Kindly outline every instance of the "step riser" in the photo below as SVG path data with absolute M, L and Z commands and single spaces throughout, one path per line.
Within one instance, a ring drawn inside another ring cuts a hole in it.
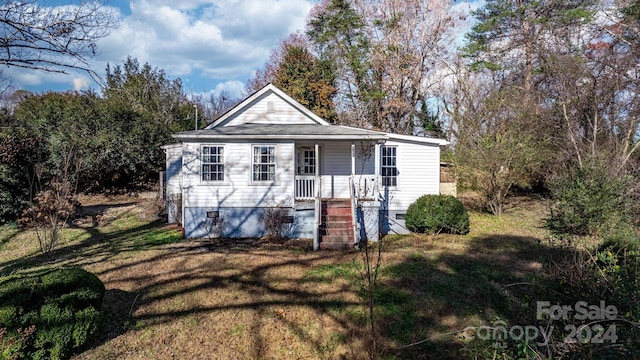
M 324 248 L 328 247 L 333 248 L 354 248 L 353 238 L 352 236 L 334 235 L 325 235 L 321 236 L 320 247 Z
M 321 218 L 323 222 L 351 222 L 352 218 L 351 216 L 337 215 L 323 215 Z
M 327 209 L 321 213 L 324 215 L 337 216 L 351 216 L 352 213 L 350 208 L 330 208 L 332 209 Z
M 329 236 L 333 235 L 346 236 L 352 238 L 353 238 L 353 230 L 351 229 L 342 229 L 329 228 L 325 229 L 321 229 L 320 232 L 321 236 Z
M 333 234 L 322 235 L 322 240 L 328 242 L 353 242 L 353 233 L 343 234 L 335 234 L 331 233 Z
M 321 230 L 334 231 L 341 231 L 339 230 L 348 231 L 353 231 L 353 227 L 351 223 L 337 224 L 333 223 L 329 223 L 324 226 L 319 227 Z
M 353 249 L 356 247 L 352 244 L 327 244 L 321 243 L 320 245 L 320 249 L 325 250 L 348 250 Z
M 322 209 L 333 208 L 350 208 L 351 206 L 351 202 L 349 201 L 323 201 L 322 204 Z
M 353 238 L 351 237 L 339 235 L 326 235 L 322 237 L 322 242 L 320 243 L 329 244 L 353 244 Z

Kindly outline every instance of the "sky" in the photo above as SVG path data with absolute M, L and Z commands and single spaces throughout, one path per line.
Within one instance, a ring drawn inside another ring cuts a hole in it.
M 303 31 L 310 10 L 318 0 L 107 0 L 106 4 L 118 12 L 120 20 L 118 27 L 97 43 L 97 54 L 92 60 L 92 68 L 99 76 L 104 76 L 106 65 L 120 65 L 130 56 L 137 59 L 140 64 L 148 63 L 155 68 L 163 69 L 170 78 L 181 78 L 186 94 L 210 94 L 226 90 L 233 95 L 240 96 L 247 80 L 267 61 L 270 52 L 280 41 L 293 32 Z M 77 72 L 66 75 L 14 68 L 4 68 L 3 72 L 11 81 L 14 88 L 36 92 L 101 89 L 86 73 Z M 71 0 L 49 0 L 43 3 L 52 6 L 78 2 Z

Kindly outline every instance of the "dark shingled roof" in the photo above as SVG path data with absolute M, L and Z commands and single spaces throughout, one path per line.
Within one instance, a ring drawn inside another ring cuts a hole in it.
M 228 126 L 210 129 L 204 129 L 178 133 L 172 136 L 179 139 L 246 139 L 325 139 L 329 140 L 333 139 L 337 140 L 364 139 L 387 139 L 388 135 L 384 133 L 369 130 L 333 125 L 305 124 L 244 124 L 235 126 Z

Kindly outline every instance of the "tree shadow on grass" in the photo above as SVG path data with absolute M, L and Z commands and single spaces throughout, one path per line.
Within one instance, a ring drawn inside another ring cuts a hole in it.
M 415 253 L 409 255 L 402 261 L 388 266 L 384 271 L 384 278 L 378 290 L 380 299 L 377 303 L 381 332 L 390 345 L 390 352 L 400 359 L 457 359 L 465 355 L 461 353 L 465 346 L 460 337 L 466 327 L 492 323 L 499 319 L 516 324 L 531 318 L 531 314 L 521 313 L 528 310 L 520 301 L 530 291 L 541 271 L 546 254 L 550 249 L 540 243 L 539 238 L 504 235 L 473 238 L 464 252 L 454 253 L 441 253 L 431 256 Z
M 17 228 L 17 224 L 15 223 L 11 223 L 13 224 L 8 224 L 0 225 L 0 249 L 1 249 L 3 245 L 9 242 L 13 239 L 19 234 L 19 230 Z
M 132 237 L 141 236 L 153 229 L 158 229 L 160 222 L 152 222 L 135 228 L 107 233 L 102 233 L 97 226 L 88 227 L 83 229 L 90 234 L 88 238 L 70 245 L 58 247 L 52 251 L 47 253 L 37 253 L 25 257 L 14 259 L 0 263 L 0 274 L 10 274 L 19 270 L 27 270 L 31 268 L 45 266 L 56 266 L 61 265 L 70 266 L 74 265 L 83 266 L 98 262 L 105 261 L 111 257 L 115 256 L 124 251 L 139 250 L 128 239 Z
M 363 356 L 364 344 L 355 345 L 367 337 L 366 318 L 346 309 L 363 309 L 363 298 L 352 272 L 337 267 L 327 283 L 332 285 L 329 291 L 304 286 L 305 280 L 287 273 L 287 269 L 294 267 L 311 270 L 328 261 L 330 266 L 348 261 L 357 261 L 358 254 L 328 253 L 304 253 L 279 259 L 273 254 L 283 255 L 268 249 L 242 246 L 235 248 L 203 247 L 201 243 L 191 242 L 187 244 L 174 244 L 175 252 L 164 253 L 144 261 L 157 269 L 149 274 L 138 270 L 144 262 L 124 264 L 107 269 L 102 275 L 115 272 L 128 275 L 119 277 L 118 282 L 140 284 L 133 292 L 125 292 L 118 313 L 131 314 L 131 318 L 116 322 L 125 324 L 134 322 L 143 328 L 160 326 L 182 319 L 198 318 L 226 312 L 251 311 L 252 316 L 245 324 L 251 335 L 251 352 L 243 355 L 259 358 L 272 354 L 273 339 L 264 331 L 275 326 L 287 329 L 317 354 L 326 354 L 330 340 L 311 336 L 299 319 L 286 317 L 284 309 L 299 308 L 310 310 L 318 317 L 327 316 L 342 327 L 340 342 L 353 347 L 350 355 L 339 355 L 348 358 Z M 546 248 L 533 237 L 492 236 L 472 240 L 466 251 L 458 254 L 440 253 L 435 258 L 414 253 L 384 269 L 383 280 L 375 295 L 377 319 L 382 343 L 386 345 L 389 353 L 400 359 L 425 359 L 429 358 L 460 359 L 462 344 L 456 336 L 467 326 L 490 323 L 497 318 L 518 321 L 520 308 L 512 303 L 510 284 L 530 282 L 540 269 L 540 259 Z M 213 297 L 230 292 L 237 292 L 238 300 L 227 302 L 201 303 L 197 302 L 175 308 L 170 304 L 203 292 Z M 220 260 L 230 256 L 232 260 L 252 259 L 261 264 L 226 264 Z M 205 259 L 196 266 L 186 267 L 189 257 Z M 167 269 L 161 262 L 180 260 Z M 339 285 L 335 282 L 346 277 L 348 281 Z M 325 279 L 321 277 L 310 282 L 323 283 Z M 112 337 L 107 334 L 99 341 L 107 341 Z
M 358 306 L 357 302 L 346 299 L 353 290 L 350 285 L 335 287 L 330 291 L 319 292 L 313 287 L 300 288 L 298 279 L 283 270 L 294 267 L 306 269 L 313 268 L 317 262 L 343 255 L 334 253 L 301 254 L 279 260 L 273 258 L 271 251 L 262 249 L 249 255 L 253 258 L 264 258 L 268 261 L 261 265 L 242 264 L 238 266 L 229 267 L 216 261 L 206 261 L 195 267 L 180 270 L 181 264 L 173 264 L 171 273 L 145 274 L 135 271 L 141 264 L 133 264 L 108 270 L 130 274 L 117 280 L 122 283 L 135 282 L 141 285 L 134 290 L 140 296 L 134 298 L 135 306 L 126 310 L 126 301 L 131 302 L 132 291 L 125 296 L 120 312 L 128 310 L 131 317 L 123 323 L 135 323 L 137 328 L 155 327 L 172 324 L 181 319 L 197 319 L 223 313 L 234 313 L 250 311 L 252 315 L 243 319 L 242 324 L 250 334 L 251 344 L 243 344 L 251 350 L 243 355 L 256 358 L 269 356 L 273 342 L 270 328 L 281 328 L 293 334 L 314 352 L 319 353 L 326 351 L 326 339 L 310 336 L 305 323 L 286 313 L 295 309 L 306 309 L 320 316 L 327 316 L 344 328 L 349 329 L 348 333 L 356 333 L 357 329 L 344 316 L 333 310 L 350 306 Z M 230 292 L 236 294 L 237 300 L 228 302 L 202 300 L 175 308 L 174 304 L 182 299 L 204 295 L 214 298 L 221 297 Z M 196 242 L 191 249 L 182 254 L 186 256 L 207 256 Z M 230 250 L 226 249 L 225 255 L 246 255 L 246 249 Z M 164 254 L 162 261 L 168 261 L 177 254 Z M 226 323 L 217 325 L 232 328 L 237 324 Z M 105 336 L 101 341 L 108 341 L 112 336 Z
M 48 254 L 36 254 L 0 263 L 0 273 L 33 272 L 39 269 L 64 266 L 79 266 L 87 268 L 102 279 L 107 287 L 104 303 L 104 320 L 98 336 L 85 347 L 88 351 L 134 329 L 143 329 L 186 319 L 205 317 L 222 312 L 250 311 L 253 315 L 247 325 L 247 331 L 251 332 L 251 356 L 261 358 L 272 342 L 268 330 L 274 323 L 287 329 L 297 337 L 305 339 L 304 343 L 315 352 L 322 353 L 326 348 L 325 340 L 308 335 L 304 323 L 279 315 L 280 308 L 304 308 L 331 318 L 345 328 L 349 328 L 350 323 L 330 310 L 354 304 L 341 298 L 352 289 L 338 287 L 329 292 L 319 292 L 314 289 L 298 289 L 296 278 L 284 273 L 274 280 L 271 275 L 289 267 L 312 268 L 316 262 L 342 257 L 342 253 L 307 253 L 308 243 L 296 244 L 295 251 L 282 250 L 289 247 L 286 242 L 278 243 L 266 242 L 259 239 L 246 239 L 236 244 L 229 241 L 221 242 L 181 240 L 167 245 L 163 240 L 165 233 L 172 234 L 176 232 L 157 221 L 133 227 L 106 231 L 104 225 L 91 222 L 77 228 L 86 232 L 86 238 L 58 248 Z M 204 302 L 174 306 L 174 302 L 182 304 L 183 300 L 203 292 L 210 293 L 212 297 L 222 296 L 226 291 L 238 291 L 241 301 L 207 303 L 206 299 L 198 298 Z M 221 259 L 244 256 L 260 260 L 260 264 L 241 263 L 224 265 Z M 285 254 L 281 260 L 273 254 Z M 199 264 L 190 261 L 197 256 Z M 117 216 L 109 221 L 120 220 Z M 125 213 L 118 217 L 130 216 Z
M 367 335 L 366 319 L 362 315 L 364 306 L 356 271 L 342 265 L 361 261 L 359 254 L 334 252 L 291 252 L 249 240 L 236 244 L 228 242 L 180 241 L 166 246 L 149 234 L 163 231 L 163 224 L 152 222 L 128 229 L 105 232 L 98 226 L 83 227 L 88 234 L 88 238 L 48 254 L 13 260 L 0 264 L 0 273 L 46 266 L 70 265 L 101 268 L 94 272 L 109 284 L 105 300 L 105 326 L 90 347 L 97 347 L 129 331 L 166 326 L 180 322 L 201 321 L 222 316 L 228 323 L 201 325 L 204 332 L 235 327 L 248 352 L 227 353 L 232 357 L 273 357 L 273 346 L 289 346 L 273 334 L 291 333 L 307 351 L 322 357 L 365 358 L 363 340 Z M 428 244 L 408 248 L 405 256 L 385 268 L 380 286 L 375 295 L 380 336 L 389 354 L 401 359 L 458 359 L 463 345 L 457 336 L 466 326 L 490 323 L 499 317 L 514 323 L 532 314 L 521 314 L 523 309 L 516 300 L 535 282 L 549 248 L 532 237 L 494 235 L 468 240 L 464 251 L 447 252 Z M 317 321 L 323 317 L 336 324 L 336 340 L 319 330 L 314 333 L 302 313 Z M 317 278 L 304 275 L 324 266 L 330 270 Z M 116 257 L 124 253 L 145 254 L 128 262 Z M 338 354 L 333 352 L 336 346 L 350 347 L 349 351 Z M 221 343 L 233 339 L 217 338 Z M 226 348 L 232 348 L 234 344 L 225 343 Z
M 135 251 L 181 240 L 180 230 L 168 226 L 160 220 L 144 222 L 137 226 L 131 227 L 126 223 L 128 217 L 137 217 L 136 213 L 125 209 L 135 205 L 135 202 L 124 202 L 115 204 L 90 206 L 84 207 L 79 217 L 69 224 L 67 234 L 72 231 L 76 234 L 75 238 L 86 236 L 86 239 L 78 241 L 70 241 L 68 245 L 58 245 L 54 250 L 44 254 L 39 252 L 23 257 L 0 262 L 0 275 L 10 274 L 16 271 L 27 271 L 31 268 L 46 266 L 88 266 L 93 264 L 107 261 L 124 252 Z M 122 226 L 113 224 L 118 222 L 125 222 Z M 114 215 L 109 212 L 115 209 Z M 126 211 L 116 211 L 122 208 Z M 116 229 L 111 230 L 110 226 Z
M 591 358 L 587 354 L 619 354 L 634 346 L 618 344 L 581 348 L 565 344 L 564 337 L 569 336 L 565 324 L 572 324 L 573 315 L 569 315 L 568 322 L 539 318 L 537 303 L 542 301 L 554 304 L 572 305 L 579 301 L 586 301 L 590 304 L 599 304 L 603 295 L 586 298 L 589 294 L 580 288 L 580 281 L 561 283 L 549 273 L 552 266 L 574 266 L 570 263 L 562 263 L 563 259 L 572 259 L 580 250 L 547 245 L 533 237 L 506 235 L 492 235 L 471 239 L 464 251 L 424 254 L 417 252 L 409 254 L 402 260 L 387 267 L 378 292 L 388 295 L 377 303 L 382 336 L 390 345 L 387 350 L 397 359 L 430 359 L 484 358 L 500 355 L 501 351 L 514 355 L 518 353 L 517 346 L 523 344 L 510 333 L 505 339 L 492 338 L 480 343 L 471 341 L 465 329 L 481 326 L 504 326 L 507 332 L 514 328 L 542 327 L 549 331 L 551 325 L 555 326 L 555 337 L 551 338 L 548 346 L 538 345 L 537 351 L 552 359 L 559 354 L 564 358 Z M 543 334 L 539 332 L 529 345 L 546 342 Z M 496 336 L 496 332 L 483 334 L 487 336 Z
M 86 350 L 104 343 L 125 333 L 134 325 L 131 322 L 131 316 L 136 308 L 136 300 L 139 295 L 135 293 L 128 292 L 120 289 L 108 289 L 105 293 L 103 304 L 103 312 L 101 324 L 95 336 L 84 346 L 82 350 Z

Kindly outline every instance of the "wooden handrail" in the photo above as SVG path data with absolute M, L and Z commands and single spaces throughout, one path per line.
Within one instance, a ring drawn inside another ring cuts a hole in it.
M 358 199 L 358 190 L 355 183 L 355 177 L 351 175 L 350 180 L 349 189 L 350 187 L 351 208 L 352 222 L 354 241 L 354 245 L 358 245 L 360 241 L 360 231 L 359 222 L 357 217 Z

